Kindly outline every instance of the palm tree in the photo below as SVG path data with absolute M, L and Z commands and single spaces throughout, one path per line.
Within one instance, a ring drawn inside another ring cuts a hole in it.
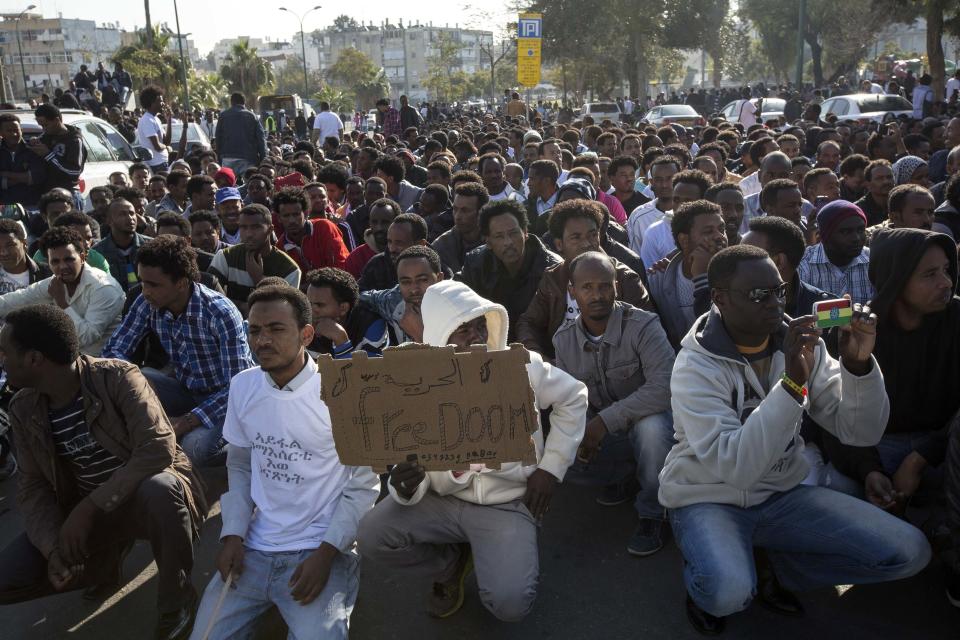
M 150 8 L 150 0 L 144 0 L 145 20 L 145 31 L 148 40 L 148 44 L 152 47 L 153 44 L 152 39 L 154 35 L 151 19 Z
M 112 62 L 120 62 L 133 78 L 136 89 L 149 84 L 155 84 L 161 87 L 170 95 L 179 87 L 181 78 L 180 59 L 169 50 L 170 35 L 155 27 L 148 30 L 144 29 L 137 32 L 137 42 L 120 48 L 111 57 Z
M 226 80 L 232 90 L 244 94 L 248 104 L 253 105 L 262 90 L 272 85 L 274 80 L 272 68 L 268 62 L 256 55 L 256 47 L 250 47 L 248 41 L 242 41 L 233 45 L 221 66 L 220 73 L 221 77 Z

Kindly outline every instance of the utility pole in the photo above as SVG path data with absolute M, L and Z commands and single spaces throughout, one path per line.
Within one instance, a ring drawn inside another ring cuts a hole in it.
M 19 28 L 20 21 L 26 12 L 36 8 L 36 6 L 31 4 L 16 16 L 15 23 L 16 36 L 19 56 L 24 94 L 24 100 L 29 101 L 29 91 L 27 85 L 27 76 L 25 70 L 25 65 L 23 56 L 21 38 Z
M 175 20 L 177 31 L 177 36 L 180 60 L 181 64 L 185 103 L 185 109 L 189 114 L 190 110 L 190 100 L 186 64 L 183 48 L 183 36 L 180 29 L 177 5 L 177 0 L 174 0 Z M 183 123 L 184 128 L 188 127 L 188 121 Z
M 799 8 L 797 39 L 797 60 L 795 82 L 798 91 L 802 92 L 804 45 L 804 36 L 806 17 L 806 0 L 799 0 L 798 4 Z
M 5 74 L 4 73 L 2 58 L 2 52 L 0 52 L 0 93 L 2 93 L 2 101 L 7 103 L 8 99 Z
M 313 11 L 322 8 L 318 5 L 308 10 L 301 16 L 299 16 L 291 10 L 284 7 L 279 7 L 279 10 L 290 13 L 299 20 L 302 55 L 303 81 L 304 83 L 304 94 L 302 97 L 305 102 L 309 98 L 308 75 L 305 48 L 305 38 L 303 22 L 307 15 Z M 319 67 L 319 54 L 318 56 L 318 69 Z

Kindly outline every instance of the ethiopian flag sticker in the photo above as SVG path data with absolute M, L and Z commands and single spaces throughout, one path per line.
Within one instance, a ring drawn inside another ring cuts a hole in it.
M 818 302 L 814 303 L 814 312 L 816 316 L 816 324 L 818 328 L 828 328 L 849 325 L 852 320 L 853 313 L 851 300 L 847 299 L 837 299 Z

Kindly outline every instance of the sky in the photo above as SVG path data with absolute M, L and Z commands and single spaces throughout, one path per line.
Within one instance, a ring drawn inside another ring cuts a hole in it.
M 280 11 L 277 6 L 285 6 L 300 16 L 314 5 L 318 0 L 180 0 L 178 4 L 181 32 L 193 34 L 191 38 L 201 53 L 206 54 L 218 40 L 243 35 L 288 40 L 299 31 L 299 21 L 289 13 Z M 335 17 L 344 13 L 366 24 L 372 21 L 377 25 L 387 16 L 394 25 L 399 21 L 427 23 L 494 30 L 497 25 L 516 19 L 516 15 L 506 9 L 506 0 L 493 0 L 483 3 L 483 7 L 491 16 L 486 19 L 470 15 L 476 10 L 463 8 L 468 0 L 415 0 L 399 3 L 394 0 L 365 0 L 361 2 L 336 3 L 326 2 L 321 9 L 311 12 L 303 24 L 306 32 L 331 25 Z M 31 13 L 41 12 L 45 17 L 77 18 L 93 20 L 99 24 L 119 22 L 122 29 L 131 30 L 144 24 L 144 3 L 139 0 L 0 0 L 0 13 L 17 13 L 33 3 L 39 7 Z M 154 24 L 166 22 L 175 30 L 173 0 L 151 0 L 151 18 Z

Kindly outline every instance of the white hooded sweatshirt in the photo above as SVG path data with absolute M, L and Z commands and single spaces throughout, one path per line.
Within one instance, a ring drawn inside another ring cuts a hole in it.
M 410 505 L 418 503 L 430 488 L 439 495 L 453 495 L 462 500 L 477 504 L 501 504 L 522 498 L 526 491 L 527 478 L 539 467 L 562 481 L 567 469 L 572 463 L 584 434 L 588 397 L 585 385 L 563 371 L 544 362 L 536 352 L 530 352 L 530 361 L 526 366 L 538 409 L 552 408 L 550 434 L 544 442 L 542 429 L 533 434 L 538 465 L 523 466 L 520 462 L 502 464 L 500 469 L 469 470 L 456 477 L 452 472 L 427 472 L 426 477 L 408 501 L 398 495 L 392 485 L 388 488 L 394 500 L 401 504 Z M 508 315 L 504 307 L 481 297 L 459 281 L 445 280 L 428 288 L 422 300 L 421 309 L 424 325 L 424 342 L 434 346 L 446 346 L 449 337 L 461 324 L 482 316 L 487 318 L 488 350 L 503 350 L 507 348 Z

